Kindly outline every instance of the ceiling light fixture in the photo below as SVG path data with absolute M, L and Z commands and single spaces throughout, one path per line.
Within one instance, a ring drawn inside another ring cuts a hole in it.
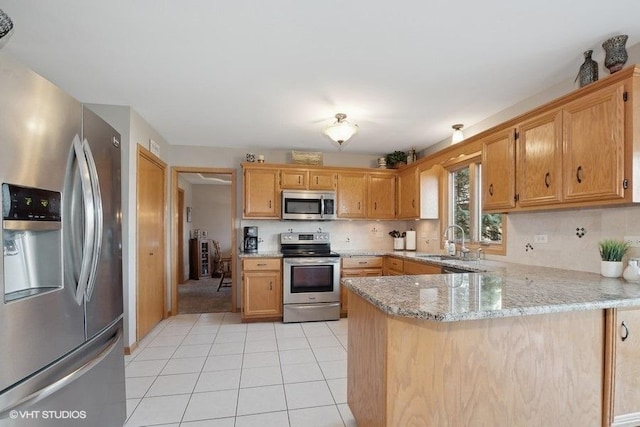
M 458 143 L 464 140 L 464 135 L 462 131 L 462 129 L 464 125 L 462 124 L 456 124 L 452 125 L 453 130 L 454 129 L 451 140 L 451 143 L 454 144 Z
M 347 121 L 346 120 L 346 114 L 340 113 L 335 114 L 336 122 L 327 126 L 323 129 L 323 133 L 329 137 L 341 147 L 354 135 L 358 132 L 358 126 Z
M 13 29 L 13 23 L 9 16 L 2 10 L 0 8 L 0 39 L 11 36 Z M 2 47 L 2 44 L 0 44 L 0 47 Z

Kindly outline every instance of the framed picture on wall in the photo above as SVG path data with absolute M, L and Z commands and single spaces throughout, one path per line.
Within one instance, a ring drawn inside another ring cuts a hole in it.
M 186 221 L 190 223 L 191 221 L 192 223 L 192 208 L 190 207 L 186 207 Z

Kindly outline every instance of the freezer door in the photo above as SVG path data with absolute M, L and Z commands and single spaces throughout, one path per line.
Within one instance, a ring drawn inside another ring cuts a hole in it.
M 83 107 L 83 138 L 92 155 L 93 163 L 89 162 L 89 167 L 96 176 L 99 189 L 94 189 L 96 197 L 101 196 L 95 205 L 100 205 L 101 217 L 101 230 L 96 232 L 97 243 L 94 281 L 90 281 L 86 292 L 87 296 L 85 303 L 87 339 L 92 337 L 122 315 L 123 309 L 121 221 L 121 154 L 119 133 L 88 108 Z
M 0 425 L 4 427 L 106 427 L 123 426 L 126 415 L 126 404 L 122 328 L 122 321 L 120 320 L 78 349 L 37 375 L 9 390 L 0 393 Z
M 0 104 L 0 182 L 44 189 L 57 192 L 63 192 L 65 167 L 72 139 L 81 132 L 81 104 L 44 79 L 0 52 L 0 90 L 3 100 Z M 83 305 L 76 302 L 76 289 L 70 286 L 56 287 L 62 285 L 62 273 L 58 272 L 54 277 L 48 277 L 54 290 L 15 300 L 7 300 L 6 294 L 16 287 L 10 283 L 18 278 L 13 276 L 22 270 L 13 267 L 13 273 L 5 275 L 5 256 L 0 269 L 0 313 L 0 390 L 7 388 L 84 343 L 84 314 Z M 40 249 L 39 257 L 62 257 L 62 247 L 50 246 L 46 249 Z M 6 248 L 8 235 L 0 226 L 0 236 Z

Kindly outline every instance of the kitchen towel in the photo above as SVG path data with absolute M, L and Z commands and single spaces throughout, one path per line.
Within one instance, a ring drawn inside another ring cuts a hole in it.
M 410 230 L 411 231 L 406 231 L 405 242 L 405 250 L 410 251 L 415 251 L 416 249 L 416 231 Z

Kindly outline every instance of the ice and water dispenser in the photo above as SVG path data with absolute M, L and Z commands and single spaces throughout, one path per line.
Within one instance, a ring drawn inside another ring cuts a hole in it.
M 2 183 L 2 207 L 3 219 L 2 224 L 4 301 L 9 302 L 62 287 L 62 260 L 61 193 L 38 188 L 33 188 Z

